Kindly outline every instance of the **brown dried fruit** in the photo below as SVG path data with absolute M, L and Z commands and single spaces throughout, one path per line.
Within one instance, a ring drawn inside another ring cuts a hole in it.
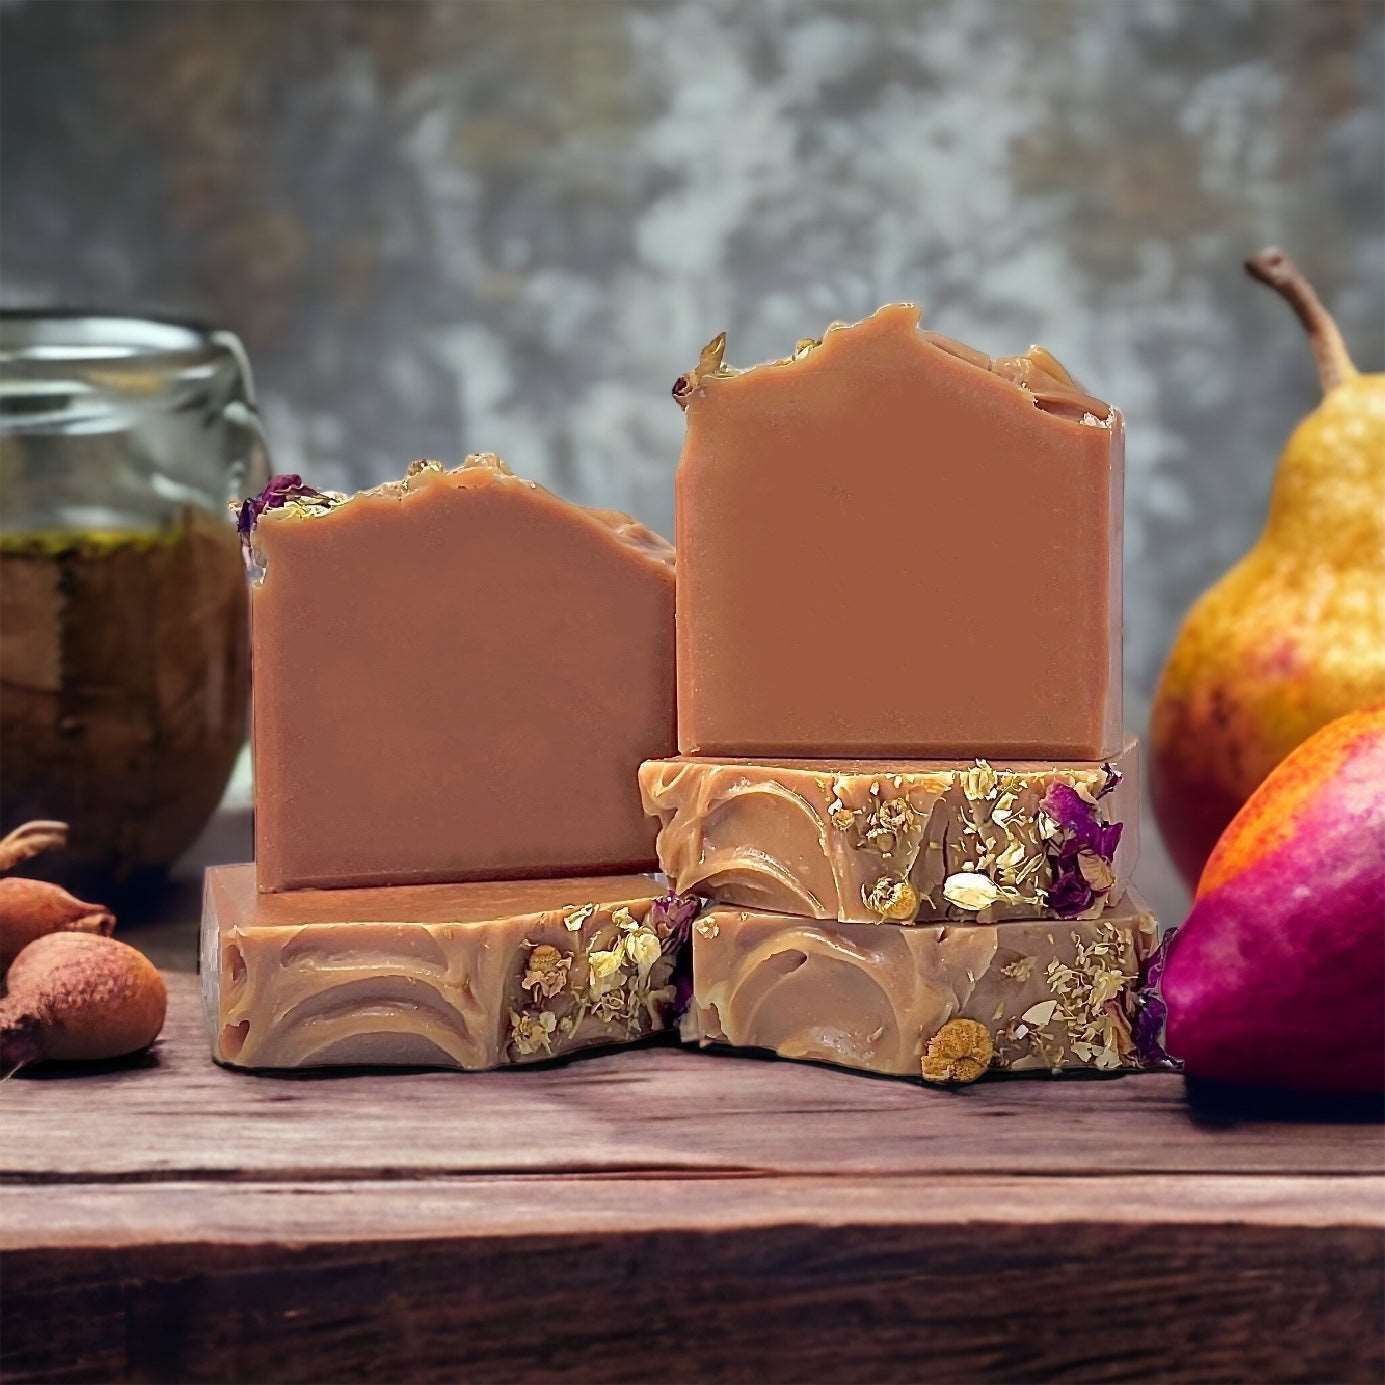
M 940 1083 L 965 1083 L 977 1080 L 985 1073 L 990 1064 L 994 1052 L 990 1031 L 976 1020 L 958 1017 L 944 1024 L 931 1038 L 922 1061 L 922 1076 L 925 1081 Z
M 157 970 L 142 953 L 114 939 L 61 931 L 34 941 L 26 947 L 8 971 L 6 996 L 0 1003 L 0 1069 L 7 1071 L 41 1059 L 96 1060 L 125 1056 L 149 1046 L 159 1034 L 166 1014 L 166 987 Z
M 101 905 L 80 901 L 56 884 L 46 881 L 8 876 L 0 879 L 0 973 L 4 973 L 27 946 L 43 936 L 58 932 L 94 933 L 108 936 L 115 927 L 115 916 Z
M 899 922 L 910 922 L 916 917 L 920 901 L 918 892 L 910 882 L 882 876 L 862 892 L 865 905 L 884 920 Z

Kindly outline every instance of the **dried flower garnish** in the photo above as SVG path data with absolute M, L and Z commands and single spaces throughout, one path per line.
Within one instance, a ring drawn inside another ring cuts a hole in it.
M 881 877 L 862 891 L 863 901 L 868 909 L 880 916 L 884 920 L 900 922 L 911 921 L 916 917 L 920 901 L 917 891 L 910 882 L 889 877 Z
M 642 928 L 631 936 L 626 943 L 626 950 L 630 960 L 638 966 L 642 973 L 647 972 L 663 954 L 663 948 L 660 940 L 652 930 Z
M 534 992 L 536 996 L 551 998 L 559 994 L 567 987 L 572 958 L 551 945 L 540 945 L 533 948 L 529 955 L 526 971 L 521 982 L 523 988 Z
M 657 932 L 664 941 L 666 950 L 672 950 L 686 941 L 690 935 L 693 922 L 700 908 L 700 901 L 695 895 L 670 893 L 653 901 L 645 922 Z
M 1001 967 L 1001 973 L 1008 978 L 1021 982 L 1027 981 L 1032 974 L 1036 959 L 1028 954 L 1015 958 Z
M 979 872 L 964 871 L 951 874 L 944 882 L 943 895 L 946 900 L 957 907 L 970 912 L 978 912 L 994 904 L 1001 896 L 1000 890 L 988 876 Z
M 592 903 L 587 903 L 572 909 L 566 913 L 563 919 L 563 925 L 568 931 L 577 932 L 581 930 L 584 925 L 596 912 L 596 906 Z
M 998 780 L 996 772 L 988 762 L 979 758 L 972 767 L 962 772 L 960 782 L 965 797 L 973 802 L 992 798 L 996 793 Z
M 925 1081 L 941 1083 L 965 1083 L 977 1080 L 984 1074 L 991 1062 L 994 1050 L 989 1030 L 978 1021 L 959 1017 L 946 1022 L 929 1040 L 921 1065 L 922 1076 Z
M 552 1051 L 551 1042 L 552 1036 L 557 1027 L 557 1017 L 548 1010 L 534 1011 L 527 1010 L 521 1013 L 509 1011 L 510 1031 L 510 1041 L 519 1055 L 530 1055 L 542 1051 L 548 1053 Z
M 1163 1045 L 1167 1010 L 1160 988 L 1164 968 L 1178 930 L 1175 926 L 1166 932 L 1147 962 L 1141 986 L 1135 997 L 1136 1014 L 1133 1026 L 1133 1039 L 1137 1058 L 1142 1066 L 1177 1068 L 1182 1066 L 1167 1053 Z
M 681 408 L 686 408 L 689 397 L 703 378 L 722 372 L 727 336 L 722 331 L 703 348 L 696 366 L 690 371 L 678 377 L 672 388 L 672 395 Z
M 1047 834 L 1050 846 L 1049 857 L 1053 880 L 1047 891 L 1047 907 L 1060 918 L 1073 918 L 1087 911 L 1114 885 L 1114 874 L 1109 870 L 1124 830 L 1122 823 L 1104 824 L 1095 806 L 1069 785 L 1060 782 L 1050 785 L 1039 806 L 1042 813 L 1055 830 Z M 1110 792 L 1120 781 L 1120 774 L 1107 764 L 1105 782 L 1096 799 Z M 1109 883 L 1100 884 L 1109 874 Z M 1101 871 L 1098 862 L 1108 869 Z
M 304 500 L 325 505 L 331 504 L 333 498 L 303 483 L 301 476 L 294 474 L 277 474 L 272 476 L 260 493 L 241 502 L 238 512 L 238 529 L 243 541 L 247 540 L 260 516 L 267 510 L 279 508 L 292 500 Z

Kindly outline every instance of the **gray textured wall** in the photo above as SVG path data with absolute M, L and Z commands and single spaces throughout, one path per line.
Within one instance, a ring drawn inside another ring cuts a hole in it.
M 239 330 L 252 351 L 279 466 L 345 488 L 396 475 L 408 457 L 493 449 L 567 495 L 622 506 L 668 531 L 681 420 L 668 386 L 716 329 L 730 329 L 730 360 L 749 363 L 894 297 L 921 300 L 932 325 L 1001 355 L 1039 339 L 1129 416 L 1128 661 L 1131 723 L 1143 726 L 1151 685 L 1181 610 L 1254 536 L 1280 441 L 1317 394 L 1310 359 L 1288 310 L 1240 274 L 1242 255 L 1270 240 L 1292 248 L 1338 313 L 1363 367 L 1385 361 L 1385 7 L 1377 0 L 710 0 L 452 0 L 142 3 L 7 0 L 2 10 L 3 298 L 7 304 L 101 303 L 204 315 Z

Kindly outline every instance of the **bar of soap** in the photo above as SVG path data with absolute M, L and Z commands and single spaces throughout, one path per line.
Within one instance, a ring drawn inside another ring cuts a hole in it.
M 494 456 L 474 456 L 456 470 L 416 463 L 407 478 L 346 498 L 295 499 L 261 514 L 249 538 L 257 579 L 251 592 L 256 855 L 260 887 L 268 891 L 652 869 L 654 834 L 633 786 L 640 761 L 675 748 L 673 551 L 665 541 L 622 514 L 579 507 L 513 475 Z
M 430 1066 L 477 1070 L 538 1061 L 593 1046 L 628 1043 L 668 1027 L 676 1010 L 675 975 L 696 904 L 666 896 L 665 887 L 646 875 L 409 886 L 267 894 L 256 890 L 253 865 L 211 867 L 206 874 L 202 931 L 202 985 L 214 1059 L 230 1066 L 271 1069 L 351 1065 Z
M 717 338 L 674 390 L 686 413 L 686 436 L 677 475 L 679 751 L 704 756 L 955 758 L 975 754 L 1040 759 L 1100 759 L 1121 745 L 1121 568 L 1123 428 L 1120 412 L 1082 392 L 1047 351 L 998 361 L 918 328 L 919 309 L 899 303 L 800 346 L 792 358 L 736 373 L 723 364 L 724 338 Z
M 680 758 L 645 762 L 638 775 L 646 811 L 660 820 L 658 861 L 676 889 L 732 903 L 807 917 L 865 923 L 1095 917 L 1122 898 L 1137 857 L 1138 747 L 1132 738 L 1112 760 L 1103 763 L 743 760 Z
M 975 1021 L 990 1039 L 985 1067 L 1002 1071 L 1077 1068 L 1113 1070 L 1138 1066 L 1131 1035 L 1135 989 L 1156 940 L 1156 922 L 1138 897 L 1128 893 L 1124 904 L 1100 919 L 1069 923 L 1032 920 L 986 925 L 860 925 L 808 920 L 720 905 L 707 908 L 693 925 L 694 999 L 682 1025 L 685 1039 L 772 1051 L 781 1057 L 824 1062 L 884 1074 L 920 1077 L 931 1044 L 935 1057 L 964 1026 L 943 1030 L 957 1019 Z

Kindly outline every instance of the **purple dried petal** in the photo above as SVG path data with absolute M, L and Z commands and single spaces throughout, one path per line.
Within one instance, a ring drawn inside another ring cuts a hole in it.
M 665 949 L 669 950 L 684 943 L 690 936 L 693 921 L 700 910 L 700 900 L 696 896 L 670 893 L 654 901 L 649 912 L 649 922 L 656 927 L 661 922 L 666 926 Z
M 258 519 L 265 510 L 279 508 L 292 499 L 325 500 L 321 492 L 303 483 L 301 476 L 294 474 L 277 474 L 272 476 L 260 493 L 243 501 L 238 516 L 238 528 L 243 537 L 249 535 Z
M 1097 793 L 1095 797 L 1099 800 L 1111 793 L 1123 782 L 1124 775 L 1108 761 L 1103 763 L 1103 770 L 1106 777 L 1102 788 Z
M 1074 843 L 1094 852 L 1111 862 L 1122 835 L 1123 825 L 1119 823 L 1109 824 L 1103 823 L 1094 805 L 1081 797 L 1074 789 L 1065 784 L 1055 783 L 1050 786 L 1040 803 L 1041 810 L 1069 835 L 1069 845 Z
M 1056 782 L 1049 786 L 1040 803 L 1041 810 L 1058 825 L 1066 831 L 1077 834 L 1088 830 L 1095 817 L 1095 809 L 1069 785 Z
M 671 1027 L 677 1023 L 690 1007 L 693 999 L 693 975 L 689 952 L 686 950 L 679 954 L 673 975 L 674 997 L 672 1007 L 667 1018 L 667 1023 Z
M 1159 988 L 1171 944 L 1178 930 L 1174 928 L 1167 931 L 1146 964 L 1141 986 L 1135 997 L 1137 1010 L 1133 1027 L 1137 1057 L 1142 1066 L 1153 1067 L 1180 1068 L 1180 1064 L 1165 1051 L 1163 1043 L 1167 1009 Z
M 1106 860 L 1108 864 L 1112 861 L 1120 842 L 1123 831 L 1123 823 L 1098 824 L 1089 841 L 1084 844 Z
M 1047 905 L 1057 917 L 1067 919 L 1076 917 L 1092 906 L 1096 899 L 1096 894 L 1082 875 L 1074 857 L 1069 860 L 1059 860 L 1054 866 L 1054 882 L 1046 891 Z

